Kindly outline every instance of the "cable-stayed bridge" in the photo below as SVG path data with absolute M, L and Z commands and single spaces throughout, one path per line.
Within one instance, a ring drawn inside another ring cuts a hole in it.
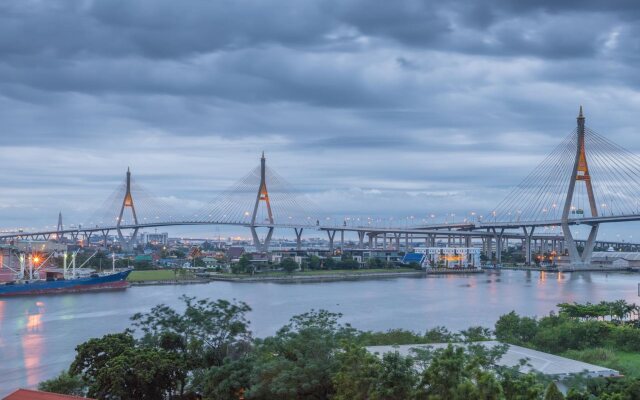
M 370 224 L 362 226 L 325 224 L 318 207 L 304 196 L 300 196 L 293 186 L 268 166 L 263 153 L 258 166 L 195 213 L 186 215 L 147 191 L 133 179 L 129 169 L 124 181 L 89 219 L 75 228 L 64 228 L 60 215 L 56 230 L 0 233 L 0 240 L 23 239 L 82 238 L 88 240 L 94 235 L 101 235 L 106 245 L 108 235 L 115 232 L 125 249 L 132 245 L 141 229 L 155 227 L 193 225 L 228 225 L 245 227 L 250 230 L 256 249 L 267 251 L 275 229 L 294 229 L 299 249 L 304 229 L 325 230 L 332 249 L 338 232 L 343 244 L 345 232 L 357 232 L 360 247 L 374 247 L 380 237 L 400 247 L 400 238 L 425 238 L 426 244 L 433 243 L 438 236 L 470 245 L 472 238 L 481 238 L 489 254 L 494 249 L 499 263 L 502 249 L 508 239 L 523 240 L 527 262 L 531 261 L 532 241 L 551 242 L 551 249 L 567 250 L 572 265 L 578 268 L 589 264 L 600 224 L 640 220 L 640 157 L 615 144 L 587 127 L 581 106 L 575 129 L 507 196 L 483 218 L 475 222 L 416 225 L 403 228 L 376 227 Z M 574 238 L 570 228 L 573 224 L 589 226 L 589 236 L 581 240 Z M 540 231 L 554 226 L 560 228 L 561 233 L 549 235 Z M 264 239 L 260 240 L 259 231 L 264 231 Z

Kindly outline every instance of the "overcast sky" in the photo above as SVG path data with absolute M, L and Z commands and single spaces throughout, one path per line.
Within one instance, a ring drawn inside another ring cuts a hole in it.
M 636 1 L 533 1 L 477 0 L 469 1 L 255 0 L 115 0 L 103 1 L 7 0 L 0 2 L 0 227 L 54 225 L 60 209 L 68 222 L 83 222 L 115 190 L 130 165 L 137 182 L 169 203 L 195 211 L 256 166 L 264 149 L 269 165 L 296 188 L 338 219 L 355 214 L 402 218 L 487 213 L 574 128 L 579 104 L 584 104 L 588 126 L 610 139 L 640 154 L 638 111 L 640 107 L 640 3 Z

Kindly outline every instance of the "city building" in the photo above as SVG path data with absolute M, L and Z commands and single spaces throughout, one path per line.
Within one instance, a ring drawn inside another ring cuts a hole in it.
M 169 238 L 168 233 L 143 233 L 141 236 L 141 243 L 146 245 L 147 244 L 165 246 L 169 243 Z
M 404 256 L 402 261 L 406 264 L 413 262 L 420 264 L 424 268 L 477 268 L 481 266 L 481 262 L 480 257 L 481 253 L 481 249 L 473 247 L 428 247 L 426 248 L 415 248 L 413 253 L 409 253 Z

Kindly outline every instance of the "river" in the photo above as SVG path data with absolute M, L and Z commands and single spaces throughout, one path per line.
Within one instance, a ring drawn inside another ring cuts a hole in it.
M 399 328 L 421 331 L 440 325 L 457 331 L 473 325 L 492 327 L 498 317 L 512 310 L 524 315 L 537 316 L 548 314 L 559 303 L 623 299 L 637 303 L 640 275 L 623 273 L 552 273 L 521 271 L 493 271 L 486 274 L 437 276 L 349 281 L 305 283 L 282 283 L 264 282 L 250 283 L 214 282 L 207 284 L 167 286 L 136 286 L 125 291 L 13 298 L 0 300 L 0 397 L 19 387 L 35 387 L 39 381 L 52 377 L 68 367 L 74 356 L 75 346 L 90 338 L 121 331 L 129 326 L 129 317 L 135 313 L 147 311 L 156 304 L 162 303 L 181 308 L 180 296 L 184 294 L 197 297 L 236 299 L 247 302 L 253 309 L 249 316 L 253 333 L 260 337 L 272 334 L 293 316 L 313 309 L 326 309 L 344 314 L 343 320 L 362 330 L 384 330 Z

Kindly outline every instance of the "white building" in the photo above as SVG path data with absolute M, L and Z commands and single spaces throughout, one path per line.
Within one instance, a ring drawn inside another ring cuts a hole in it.
M 477 248 L 455 247 L 430 247 L 426 248 L 415 248 L 414 253 L 423 254 L 421 264 L 423 268 L 473 268 L 480 267 L 480 259 L 481 249 Z

